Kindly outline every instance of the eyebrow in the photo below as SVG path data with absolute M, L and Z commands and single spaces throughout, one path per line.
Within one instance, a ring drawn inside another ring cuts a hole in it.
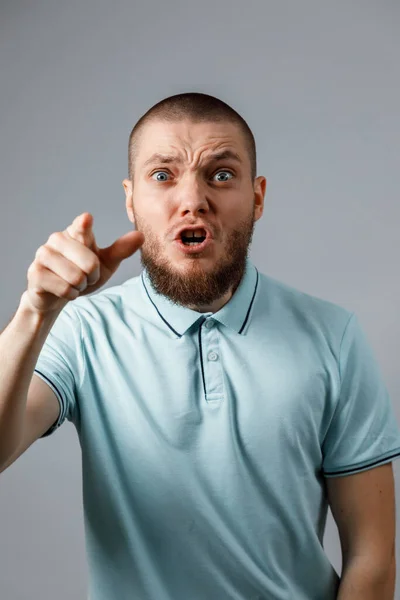
M 156 163 L 161 164 L 179 163 L 183 163 L 183 159 L 179 156 L 156 153 L 143 163 L 143 167 Z M 207 163 L 213 162 L 221 160 L 225 160 L 229 159 L 241 163 L 243 162 L 239 154 L 231 150 L 225 150 L 213 154 L 208 157 Z

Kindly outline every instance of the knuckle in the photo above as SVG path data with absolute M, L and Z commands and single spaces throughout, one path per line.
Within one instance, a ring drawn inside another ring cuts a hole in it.
M 56 231 L 58 232 L 54 232 L 49 236 L 48 240 L 48 243 L 55 244 L 57 244 L 62 236 L 62 232 Z
M 44 292 L 51 291 L 49 290 L 48 290 L 44 287 L 38 284 L 40 283 L 36 282 L 31 288 L 36 294 L 40 294 Z
M 42 291 L 43 287 L 43 277 L 41 277 L 41 270 L 35 265 L 33 265 L 32 268 L 28 269 L 29 273 L 28 278 L 28 288 L 33 290 L 36 292 Z
M 39 275 L 40 271 L 40 265 L 35 261 L 33 262 L 32 262 L 28 268 L 27 272 L 28 278 L 32 280 L 36 279 Z
M 42 291 L 42 289 L 38 286 L 34 285 L 30 285 L 28 289 L 29 291 L 36 295 L 41 293 Z
M 82 272 L 78 272 L 80 273 L 75 273 L 71 278 L 71 282 L 72 286 L 77 287 L 84 285 L 86 282 L 86 274 Z
M 40 261 L 44 259 L 48 254 L 49 253 L 48 249 L 45 245 L 41 245 L 37 250 L 35 254 L 35 260 Z
M 32 262 L 29 266 L 27 270 L 27 273 L 28 277 L 32 277 L 36 269 L 36 267 L 35 262 Z
M 89 272 L 92 273 L 96 271 L 98 269 L 100 269 L 100 262 L 99 258 L 95 255 L 94 255 L 89 266 Z
M 60 296 L 64 298 L 68 298 L 73 288 L 71 285 L 66 282 L 63 282 L 63 284 L 61 287 Z

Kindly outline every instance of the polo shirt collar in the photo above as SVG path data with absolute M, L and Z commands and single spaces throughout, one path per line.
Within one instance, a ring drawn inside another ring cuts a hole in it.
M 196 321 L 203 321 L 210 316 L 239 334 L 243 334 L 250 317 L 251 309 L 253 305 L 259 281 L 259 272 L 247 256 L 244 275 L 234 294 L 226 304 L 218 311 L 214 313 L 202 313 L 180 305 L 175 304 L 167 297 L 158 293 L 152 285 L 146 268 L 141 272 L 141 279 L 145 297 L 152 306 L 162 326 L 168 328 L 175 337 L 181 337 Z

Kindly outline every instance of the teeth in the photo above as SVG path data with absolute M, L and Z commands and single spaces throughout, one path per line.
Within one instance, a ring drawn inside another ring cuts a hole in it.
M 185 230 L 182 234 L 186 237 L 204 237 L 205 232 L 201 229 L 197 230 Z

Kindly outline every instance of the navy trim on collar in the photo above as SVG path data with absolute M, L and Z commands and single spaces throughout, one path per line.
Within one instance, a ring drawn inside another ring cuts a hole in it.
M 177 337 L 181 337 L 198 320 L 204 321 L 207 317 L 211 317 L 240 334 L 244 332 L 246 326 L 249 321 L 252 307 L 254 303 L 259 281 L 259 272 L 247 257 L 245 272 L 239 285 L 231 299 L 216 313 L 201 313 L 183 306 L 175 304 L 167 297 L 156 292 L 151 283 L 146 268 L 141 272 L 141 280 L 146 295 L 162 322 Z

